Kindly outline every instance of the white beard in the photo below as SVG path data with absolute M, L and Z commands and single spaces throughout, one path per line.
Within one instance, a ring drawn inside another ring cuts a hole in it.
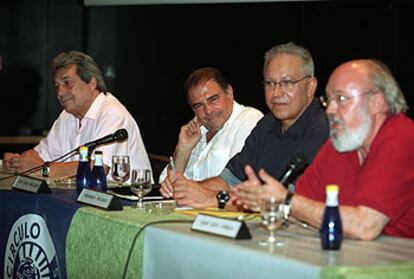
M 329 122 L 338 124 L 342 126 L 343 128 L 342 134 L 338 135 L 336 130 L 331 127 L 330 132 L 330 137 L 332 141 L 334 148 L 339 152 L 343 152 L 352 151 L 356 150 L 361 147 L 364 141 L 367 137 L 372 125 L 372 122 L 365 108 L 361 108 L 360 115 L 362 120 L 362 124 L 358 127 L 354 129 L 351 129 L 344 125 L 344 123 L 339 119 L 333 116 L 329 116 Z

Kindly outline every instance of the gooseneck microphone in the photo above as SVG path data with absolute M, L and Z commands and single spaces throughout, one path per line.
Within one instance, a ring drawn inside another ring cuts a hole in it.
M 17 173 L 4 177 L 0 178 L 0 181 L 8 179 L 16 176 L 23 175 L 27 175 L 47 167 L 51 164 L 65 159 L 70 157 L 78 153 L 81 146 L 87 146 L 90 151 L 96 148 L 96 146 L 110 143 L 117 141 L 118 142 L 128 139 L 128 133 L 126 129 L 118 129 L 115 133 L 105 136 L 101 138 L 79 146 L 72 150 L 57 158 L 52 160 L 53 161 L 48 161 L 43 164 L 24 171 L 23 172 Z
M 307 166 L 308 162 L 306 155 L 299 153 L 298 152 L 291 160 L 286 170 L 279 180 L 281 184 L 285 186 L 286 187 L 288 187 L 289 183 L 293 181 L 304 169 Z
M 89 150 L 93 150 L 96 146 L 114 142 L 115 141 L 122 141 L 128 138 L 128 133 L 126 129 L 120 129 L 115 132 L 115 133 L 108 135 L 96 140 L 92 141 L 88 143 L 84 144 L 84 146 L 88 147 Z

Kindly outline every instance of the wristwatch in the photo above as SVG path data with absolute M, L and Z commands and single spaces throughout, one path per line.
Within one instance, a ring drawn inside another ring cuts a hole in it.
M 50 167 L 49 162 L 47 162 L 45 163 L 44 164 L 42 168 L 41 171 L 43 177 L 48 177 L 50 173 Z
M 229 195 L 227 191 L 221 190 L 223 191 L 219 191 L 216 196 L 218 204 L 218 208 L 220 209 L 224 209 L 226 204 L 229 200 L 230 199 Z

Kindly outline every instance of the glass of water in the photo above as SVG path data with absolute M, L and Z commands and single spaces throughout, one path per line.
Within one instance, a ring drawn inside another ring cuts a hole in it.
M 118 182 L 118 186 L 121 187 L 123 183 L 129 179 L 130 171 L 130 161 L 129 156 L 125 155 L 119 156 L 121 155 L 116 155 L 112 157 L 112 162 L 111 171 L 112 177 L 114 181 Z
M 131 172 L 131 191 L 138 196 L 138 200 L 136 204 L 136 208 L 140 209 L 144 208 L 143 200 L 143 196 L 144 196 L 150 192 L 152 187 L 151 180 L 151 170 L 147 169 L 133 169 Z
M 261 199 L 260 204 L 260 211 L 262 219 L 262 226 L 269 232 L 269 236 L 267 239 L 259 241 L 259 245 L 266 246 L 274 245 L 277 246 L 283 246 L 283 241 L 275 237 L 275 232 L 282 227 L 284 219 L 283 220 L 282 212 L 279 210 L 280 204 L 274 197 L 268 197 Z

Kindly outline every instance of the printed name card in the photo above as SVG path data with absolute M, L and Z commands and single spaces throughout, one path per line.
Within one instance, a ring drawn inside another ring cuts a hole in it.
M 230 238 L 237 239 L 251 239 L 251 235 L 247 227 L 243 221 L 238 220 L 234 220 L 203 214 L 198 214 L 196 218 L 192 224 L 192 230 L 197 231 L 213 234 Z
M 18 175 L 15 180 L 12 186 L 13 189 L 17 189 L 23 191 L 34 193 L 51 193 L 51 191 L 47 184 L 45 180 L 39 179 L 32 177 L 22 175 Z
M 86 204 L 99 208 L 111 211 L 123 210 L 123 208 L 119 200 L 116 196 L 109 194 L 89 189 L 83 189 L 79 196 L 78 197 L 77 201 Z

